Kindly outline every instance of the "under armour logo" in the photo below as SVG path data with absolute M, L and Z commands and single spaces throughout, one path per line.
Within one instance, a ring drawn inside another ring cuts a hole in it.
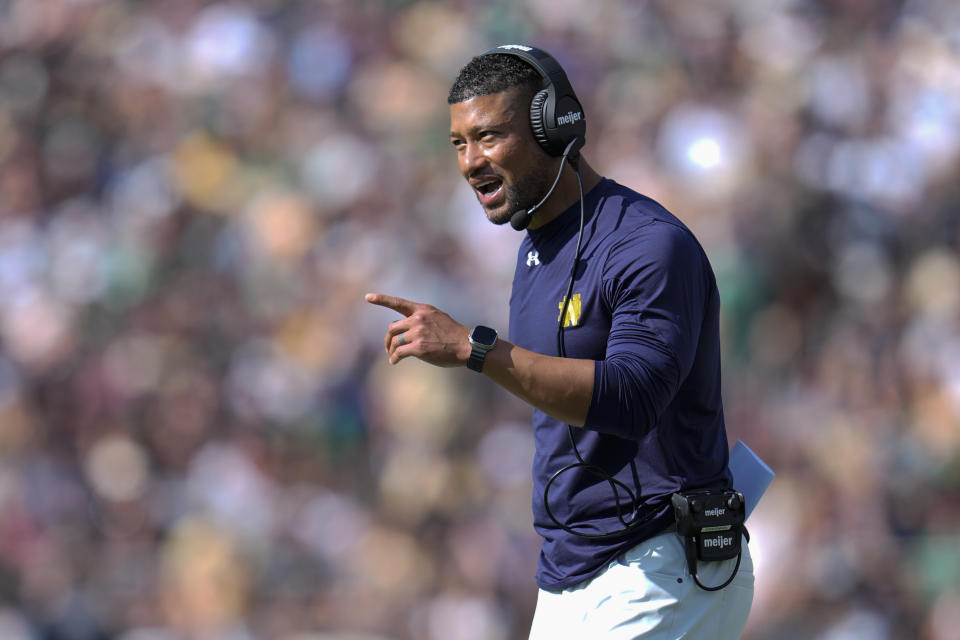
M 538 251 L 534 250 L 529 252 L 528 253 L 526 264 L 529 267 L 540 265 L 539 255 Z

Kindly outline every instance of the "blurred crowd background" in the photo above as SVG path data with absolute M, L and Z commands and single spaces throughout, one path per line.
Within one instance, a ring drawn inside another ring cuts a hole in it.
M 470 57 L 496 44 L 530 41 L 552 52 L 564 65 L 587 111 L 587 157 L 600 172 L 661 201 L 696 232 L 715 266 L 723 301 L 725 406 L 730 440 L 744 439 L 778 474 L 750 521 L 757 594 L 745 639 L 944 640 L 960 637 L 960 7 L 954 0 L 576 0 L 474 1 L 386 0 L 1 0 L 0 5 L 0 638 L 7 640 L 523 640 L 533 611 L 538 540 L 530 525 L 530 409 L 471 372 L 385 362 L 382 339 L 393 312 L 363 303 L 364 292 L 378 291 L 436 304 L 466 324 L 485 322 L 506 331 L 508 297 L 519 233 L 489 225 L 456 169 L 445 97 L 451 81 Z

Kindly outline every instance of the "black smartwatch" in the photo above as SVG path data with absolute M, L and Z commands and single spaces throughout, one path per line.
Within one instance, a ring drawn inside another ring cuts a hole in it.
M 469 341 L 472 347 L 471 354 L 466 364 L 469 369 L 477 372 L 481 372 L 483 367 L 484 361 L 487 354 L 496 344 L 498 337 L 497 331 L 489 327 L 479 325 L 474 327 L 469 336 Z

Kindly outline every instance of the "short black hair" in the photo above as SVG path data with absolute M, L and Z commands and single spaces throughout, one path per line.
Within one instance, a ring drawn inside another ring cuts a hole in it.
M 465 101 L 475 97 L 498 93 L 516 86 L 524 86 L 530 89 L 531 95 L 541 88 L 542 78 L 538 71 L 527 62 L 515 56 L 507 54 L 488 54 L 474 57 L 461 69 L 449 92 L 447 100 L 450 105 Z

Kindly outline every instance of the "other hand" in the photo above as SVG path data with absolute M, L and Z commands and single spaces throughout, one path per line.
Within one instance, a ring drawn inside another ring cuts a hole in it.
M 389 324 L 385 339 L 385 348 L 391 364 L 395 364 L 404 358 L 412 356 L 436 366 L 449 367 L 465 365 L 470 356 L 471 348 L 468 337 L 470 330 L 465 326 L 457 322 L 447 314 L 433 306 L 379 293 L 369 293 L 364 297 L 367 302 L 392 309 L 405 316 Z

